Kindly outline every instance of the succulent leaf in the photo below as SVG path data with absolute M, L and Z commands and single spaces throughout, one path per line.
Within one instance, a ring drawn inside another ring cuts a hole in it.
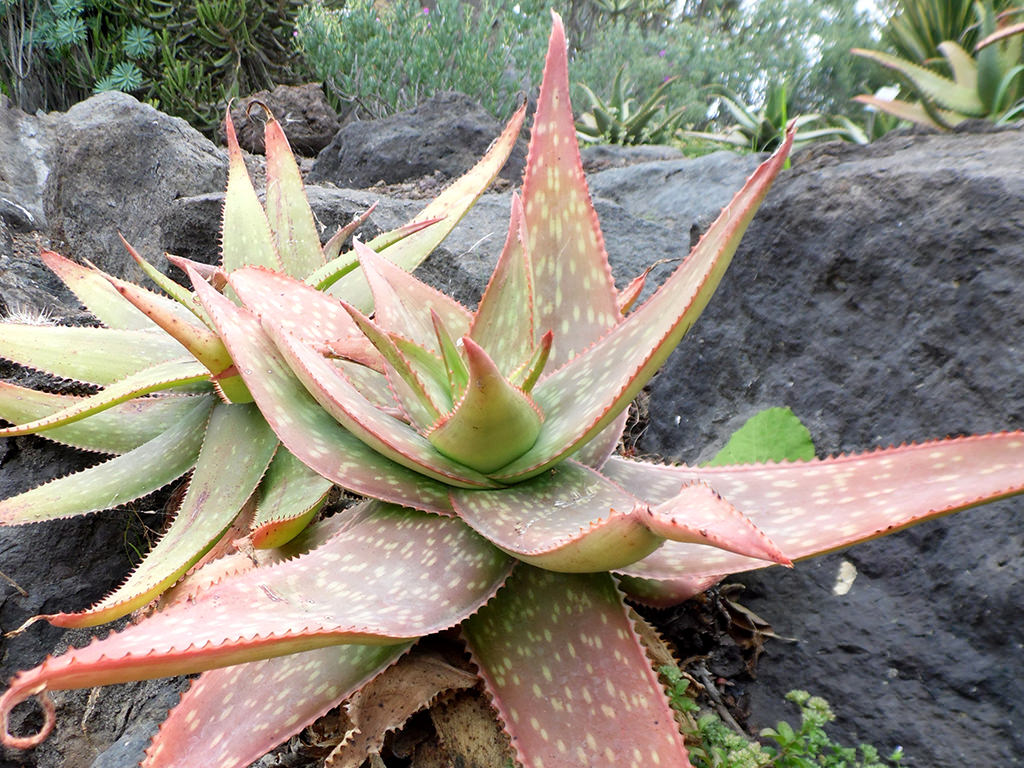
M 75 295 L 92 315 L 109 328 L 131 330 L 152 330 L 154 325 L 143 316 L 117 293 L 115 285 L 124 282 L 111 278 L 116 281 L 113 285 L 96 269 L 82 266 L 53 251 L 42 249 L 39 255 L 40 259 Z
M 883 535 L 916 523 L 988 501 L 1024 492 L 1024 433 L 1013 432 L 922 443 L 829 459 L 792 463 L 695 468 L 659 466 L 612 457 L 602 471 L 629 490 L 642 491 L 654 502 L 667 501 L 683 482 L 705 482 L 764 531 L 789 558 L 796 560 L 820 554 Z M 655 579 L 722 575 L 762 567 L 766 563 L 723 551 L 698 550 L 692 545 L 670 542 L 643 561 L 619 570 L 627 575 Z
M 546 418 L 545 427 L 532 449 L 493 475 L 502 482 L 514 482 L 542 471 L 572 452 L 614 420 L 650 379 L 700 315 L 720 281 L 745 230 L 785 160 L 795 132 L 790 130 L 782 147 L 753 174 L 696 245 L 691 253 L 653 296 L 587 350 L 539 381 L 533 395 Z
M 176 302 L 209 327 L 209 320 L 205 312 L 192 292 L 169 277 L 165 275 L 142 257 L 122 236 L 122 242 L 129 254 L 143 272 L 162 290 Z M 167 260 L 173 264 L 175 260 L 180 258 L 166 253 Z
M 436 313 L 447 330 L 453 337 L 460 337 L 468 333 L 473 315 L 456 301 L 419 280 L 356 240 L 355 249 L 373 294 L 375 311 L 374 320 L 383 329 L 411 340 L 423 348 L 439 353 L 431 314 Z
M 346 699 L 393 662 L 409 648 L 408 643 L 396 645 L 337 645 L 205 672 L 196 680 L 164 722 L 146 753 L 142 768 L 192 768 L 199 764 L 230 768 L 244 768 Z
M 184 385 L 203 382 L 209 379 L 209 371 L 195 360 L 189 359 L 159 364 L 112 383 L 97 394 L 81 398 L 67 408 L 31 422 L 0 429 L 0 437 L 24 435 L 70 424 L 139 396 Z
M 503 555 L 457 520 L 380 505 L 355 512 L 341 534 L 301 558 L 253 570 L 201 592 L 192 602 L 179 603 L 103 639 L 48 660 L 33 670 L 18 674 L 0 701 L 0 736 L 7 745 L 13 741 L 8 729 L 8 714 L 18 704 L 34 695 L 44 701 L 46 690 L 77 688 L 201 671 L 344 643 L 392 645 L 453 626 L 490 599 L 507 577 L 510 562 Z M 42 731 L 29 739 L 37 744 L 52 728 L 52 709 L 43 704 L 47 718 Z M 420 545 L 395 546 L 402 541 Z
M 496 598 L 463 625 L 469 648 L 506 730 L 519 763 L 527 768 L 547 766 L 602 768 L 648 768 L 654 764 L 690 768 L 686 750 L 667 699 L 628 616 L 620 594 L 608 574 L 562 575 L 520 565 Z M 624 727 L 625 723 L 643 723 L 643 727 Z
M 145 605 L 176 581 L 208 550 L 231 524 L 260 481 L 278 445 L 277 439 L 255 406 L 218 404 L 214 408 L 188 489 L 171 525 L 124 583 L 98 603 L 83 612 L 55 614 L 46 617 L 53 625 L 72 627 L 93 626 L 114 620 Z
M 386 248 L 386 258 L 406 271 L 412 271 L 452 230 L 504 166 L 518 138 L 525 115 L 525 103 L 513 116 L 502 133 L 492 144 L 485 155 L 475 166 L 449 186 L 417 215 L 410 225 L 432 220 L 438 221 L 406 237 Z M 373 309 L 372 296 L 365 278 L 360 272 L 355 271 L 336 282 L 328 289 L 333 295 L 341 297 L 365 314 Z M 372 240 L 367 247 L 376 247 Z
M 171 428 L 128 452 L 97 465 L 0 501 L 0 524 L 9 525 L 56 519 L 115 507 L 141 497 L 158 489 L 178 478 L 194 465 L 201 446 L 213 398 L 205 397 L 187 404 L 191 407 Z
M 229 152 L 229 164 L 228 181 L 224 202 L 222 237 L 222 266 L 229 273 L 245 265 L 257 265 L 283 271 L 281 258 L 277 251 L 267 217 L 249 177 L 231 118 L 227 115 L 225 121 L 225 130 Z
M 22 365 L 60 377 L 102 386 L 147 369 L 155 363 L 177 360 L 183 356 L 180 344 L 162 332 L 155 331 L 63 326 L 42 326 L 5 322 L 0 325 L 0 356 Z
M 553 13 L 553 25 L 541 88 L 534 120 L 523 186 L 523 201 L 527 239 L 526 248 L 532 261 L 535 302 L 535 332 L 538 336 L 549 330 L 554 331 L 553 366 L 560 366 L 589 346 L 620 320 L 615 290 L 600 229 L 583 174 L 569 97 L 568 50 L 561 18 Z
M 475 314 L 469 334 L 480 346 L 487 350 L 503 373 L 507 375 L 531 356 L 538 340 L 534 327 L 534 304 L 532 280 L 532 267 L 525 245 L 526 235 L 524 229 L 522 203 L 518 196 L 513 193 L 508 235 L 497 264 Z
M 266 170 L 266 214 L 284 272 L 300 279 L 304 278 L 326 263 L 312 212 L 306 198 L 300 172 L 285 135 L 279 123 L 268 111 L 269 118 L 265 126 Z
M 179 422 L 197 403 L 196 398 L 183 396 L 141 398 L 131 400 L 66 426 L 47 430 L 42 436 L 53 441 L 84 450 L 110 454 L 123 454 L 158 436 Z M 54 394 L 0 381 L 0 417 L 14 424 L 41 419 L 59 411 L 73 407 L 82 400 L 80 396 Z
M 430 442 L 409 425 L 383 412 L 367 399 L 347 378 L 344 373 L 310 348 L 267 320 L 264 325 L 277 348 L 283 355 L 294 373 L 322 407 L 342 425 L 376 451 L 398 463 L 448 484 L 472 487 L 496 487 L 487 477 L 441 455 L 434 449 Z
M 281 546 L 291 540 L 305 528 L 315 514 L 319 511 L 333 484 L 307 467 L 285 448 L 280 447 L 271 462 L 261 483 L 250 538 L 253 545 L 258 548 L 273 548 Z
M 311 469 L 355 493 L 411 507 L 444 514 L 450 510 L 445 486 L 398 465 L 372 450 L 342 427 L 320 407 L 290 370 L 254 316 L 215 291 L 194 272 L 190 276 L 201 300 L 217 327 L 258 407 L 285 447 Z
M 431 444 L 442 454 L 464 465 L 483 473 L 488 473 L 507 465 L 511 460 L 527 451 L 536 442 L 544 417 L 527 394 L 507 381 L 486 352 L 468 336 L 464 336 L 463 341 L 469 375 L 469 382 L 462 397 L 426 435 Z
M 970 116 L 983 116 L 986 112 L 985 106 L 980 99 L 976 89 L 949 79 L 926 68 L 884 52 L 859 49 L 853 49 L 852 53 L 872 60 L 901 74 L 914 84 L 920 91 L 944 109 Z M 945 52 L 956 43 L 945 42 Z
M 746 518 L 705 485 L 694 484 L 678 489 L 675 495 L 653 506 L 604 478 L 601 474 L 573 461 L 566 461 L 548 472 L 495 494 L 484 491 L 452 490 L 451 496 L 454 509 L 465 522 L 512 556 L 548 570 L 566 572 L 591 572 L 611 570 L 629 565 L 653 552 L 665 538 L 719 547 L 761 559 L 790 564 L 769 539 Z

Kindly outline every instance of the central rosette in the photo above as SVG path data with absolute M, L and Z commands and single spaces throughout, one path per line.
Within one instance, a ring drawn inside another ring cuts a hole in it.
M 398 417 L 415 427 L 442 455 L 485 474 L 499 469 L 526 453 L 538 439 L 544 415 L 530 395 L 548 359 L 553 338 L 550 330 L 535 340 L 531 323 L 522 325 L 528 332 L 517 332 L 513 323 L 503 322 L 504 313 L 515 313 L 519 323 L 532 312 L 527 279 L 514 286 L 504 280 L 487 295 L 495 298 L 500 291 L 501 308 L 485 297 L 478 312 L 471 316 L 447 298 L 363 247 L 359 255 L 374 294 L 376 310 L 373 321 L 349 305 L 344 305 L 364 337 L 351 337 L 327 345 L 326 351 L 386 375 L 398 407 Z

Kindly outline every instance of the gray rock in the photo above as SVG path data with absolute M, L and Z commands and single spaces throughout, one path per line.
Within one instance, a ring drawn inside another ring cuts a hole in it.
M 688 243 L 691 225 L 698 223 L 706 227 L 730 200 L 763 158 L 756 155 L 744 155 L 722 151 L 697 158 L 655 161 L 606 170 L 590 175 L 589 182 L 592 196 L 616 202 L 635 218 L 664 226 Z
M 804 154 L 777 181 L 704 315 L 650 386 L 652 421 L 640 444 L 641 450 L 691 462 L 708 458 L 747 417 L 766 407 L 788 404 L 809 427 L 821 455 L 923 439 L 1024 426 L 1024 364 L 1021 244 L 1024 240 L 1024 184 L 1020 172 L 1021 131 L 976 135 L 896 136 L 865 148 L 831 145 Z M 753 730 L 794 715 L 781 696 L 791 688 L 804 688 L 833 702 L 840 717 L 834 733 L 852 745 L 864 740 L 888 749 L 903 744 L 909 766 L 1024 765 L 1024 648 L 1024 599 L 1021 594 L 1024 505 L 1016 499 L 946 518 L 818 560 L 744 576 L 745 603 L 796 644 L 769 641 L 750 692 Z M 847 595 L 832 594 L 839 567 L 846 559 L 859 573 Z
M 7 97 L 0 95 L 0 216 L 11 225 L 24 230 L 39 230 L 44 228 L 46 223 L 43 200 L 46 181 L 53 161 L 54 143 L 57 137 L 60 117 L 56 115 L 30 115 L 13 106 Z
M 329 144 L 341 126 L 340 120 L 328 103 L 319 82 L 301 85 L 280 85 L 269 91 L 260 91 L 233 103 L 231 113 L 240 146 L 249 152 L 263 154 L 265 150 L 262 112 L 257 108 L 251 119 L 247 113 L 251 105 L 258 102 L 269 108 L 281 125 L 294 152 L 306 156 L 314 156 Z
M 581 158 L 585 172 L 589 174 L 608 169 L 633 165 L 638 163 L 682 159 L 684 154 L 678 148 L 667 145 L 635 145 L 631 146 L 600 144 L 581 146 L 580 150 Z
M 222 190 L 226 182 L 226 155 L 181 119 L 168 116 L 124 93 L 104 92 L 72 107 L 63 118 L 61 140 L 46 187 L 46 212 L 53 239 L 63 241 L 65 255 L 79 259 L 88 259 L 115 275 L 141 280 L 141 271 L 127 258 L 118 237 L 119 231 L 150 261 L 165 268 L 159 223 L 165 209 L 177 198 Z
M 310 183 L 328 182 L 340 187 L 368 187 L 380 181 L 391 184 L 439 172 L 446 178 L 457 177 L 473 166 L 504 127 L 469 97 L 455 92 L 441 92 L 411 110 L 379 120 L 348 122 L 317 157 L 309 176 Z M 526 144 L 521 139 L 501 174 L 505 178 L 519 180 L 525 164 Z

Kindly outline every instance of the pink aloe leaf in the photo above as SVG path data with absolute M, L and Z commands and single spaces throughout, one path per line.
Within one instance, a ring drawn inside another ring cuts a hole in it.
M 198 402 L 188 395 L 140 398 L 126 402 L 66 426 L 48 430 L 42 435 L 48 439 L 83 450 L 111 454 L 123 454 L 157 437 L 178 423 Z M 42 418 L 75 405 L 82 400 L 80 396 L 55 394 L 23 387 L 0 380 L 0 418 L 15 424 Z
M 814 556 L 886 534 L 921 521 L 1024 492 L 1024 432 L 1011 432 L 935 441 L 808 462 L 695 468 L 659 466 L 612 457 L 602 471 L 628 489 L 642 490 L 653 501 L 667 501 L 683 483 L 704 482 L 753 521 L 793 560 Z M 718 577 L 731 573 L 763 567 L 765 563 L 731 553 L 670 542 L 653 555 L 620 571 L 631 576 L 657 579 Z
M 457 520 L 384 505 L 371 505 L 352 512 L 342 532 L 305 556 L 274 565 L 257 568 L 209 588 L 188 601 L 174 605 L 134 625 L 16 675 L 0 701 L 0 738 L 4 744 L 38 744 L 53 727 L 52 707 L 44 693 L 48 690 L 86 687 L 195 672 L 339 644 L 393 645 L 454 626 L 491 598 L 510 572 L 509 559 Z M 33 695 L 41 699 L 47 717 L 42 732 L 30 737 L 14 737 L 7 731 L 10 710 Z
M 273 548 L 281 546 L 291 540 L 302 531 L 320 509 L 334 484 L 307 467 L 282 446 L 275 455 L 260 486 L 254 519 L 251 528 L 250 540 L 256 548 Z
M 654 507 L 589 468 L 570 460 L 539 476 L 497 492 L 452 489 L 450 493 L 455 511 L 464 521 L 503 550 L 521 560 L 546 569 L 564 572 L 592 572 L 621 568 L 650 555 L 667 538 L 738 551 L 750 557 L 788 563 L 771 541 L 740 513 L 705 485 L 691 483 Z
M 249 177 L 231 118 L 227 115 L 225 121 L 225 130 L 229 153 L 228 180 L 224 203 L 222 234 L 222 266 L 228 273 L 245 265 L 258 265 L 281 271 L 284 267 L 277 251 L 266 214 Z
M 232 272 L 227 280 L 247 309 L 260 318 L 268 318 L 292 335 L 310 343 L 327 343 L 349 338 L 362 338 L 362 333 L 338 299 L 313 288 L 284 274 L 263 268 L 247 267 Z
M 176 581 L 205 554 L 236 517 L 259 483 L 279 443 L 255 406 L 218 403 L 213 410 L 187 491 L 170 526 L 127 579 L 113 592 L 85 611 L 45 616 L 52 624 L 69 627 L 92 626 L 111 621 L 145 605 Z
M 411 340 L 421 347 L 439 353 L 436 336 L 430 314 L 436 313 L 447 330 L 453 337 L 460 337 L 468 333 L 472 317 L 471 313 L 455 300 L 419 280 L 356 240 L 354 247 L 373 294 L 375 311 L 374 319 L 383 329 Z
M 376 451 L 398 463 L 448 484 L 480 488 L 497 487 L 486 476 L 439 454 L 427 439 L 406 423 L 383 412 L 363 395 L 348 379 L 344 373 L 310 347 L 268 320 L 264 327 L 294 373 L 322 407 L 342 425 Z
M 702 593 L 719 582 L 722 576 L 689 577 L 685 576 L 656 579 L 642 578 L 619 574 L 619 585 L 629 598 L 644 605 L 660 608 L 671 607 Z
M 444 514 L 450 512 L 445 486 L 395 463 L 371 449 L 341 426 L 313 399 L 290 369 L 253 315 L 219 294 L 193 271 L 189 274 L 199 296 L 235 361 L 239 372 L 268 423 L 288 450 L 314 471 L 355 493 L 416 508 Z
M 586 443 L 573 455 L 574 459 L 595 469 L 600 469 L 610 456 L 614 453 L 620 442 L 629 418 L 629 408 L 622 411 L 617 418 Z
M 434 219 L 438 222 L 414 233 L 387 247 L 385 251 L 386 258 L 409 273 L 424 260 L 451 231 L 489 185 L 505 164 L 517 140 L 525 115 L 525 104 L 513 116 L 501 134 L 477 164 L 465 174 L 450 185 L 415 217 L 411 225 Z M 365 278 L 360 271 L 353 271 L 329 287 L 329 292 L 344 299 L 365 314 L 373 309 L 372 296 Z M 372 241 L 367 245 L 375 249 L 378 245 Z
M 469 375 L 469 380 L 461 399 L 425 434 L 431 445 L 441 453 L 455 461 L 483 473 L 487 473 L 506 465 L 510 459 L 520 455 L 535 443 L 544 418 L 529 396 L 508 381 L 483 349 L 467 335 L 463 341 Z
M 60 377 L 103 386 L 144 370 L 157 363 L 180 359 L 182 355 L 181 345 L 161 331 L 133 330 L 88 327 L 46 326 L 5 322 L 0 325 L 0 356 L 16 363 Z
M 553 13 L 553 24 L 537 108 L 534 118 L 523 188 L 527 249 L 532 260 L 536 318 L 535 333 L 554 330 L 553 365 L 560 366 L 588 347 L 621 319 L 603 238 L 584 178 L 569 97 L 567 44 L 561 18 Z
M 612 578 L 606 574 L 559 574 L 520 565 L 496 598 L 462 626 L 470 651 L 508 733 L 519 764 L 527 768 L 648 768 L 653 765 L 689 768 L 690 764 L 674 716 Z
M 538 339 L 534 326 L 534 306 L 531 263 L 526 248 L 522 204 L 518 196 L 513 194 L 508 235 L 497 264 L 475 314 L 469 335 L 492 356 L 501 371 L 507 376 L 531 356 Z
M 545 427 L 534 448 L 493 476 L 505 483 L 533 475 L 568 455 L 614 420 L 650 379 L 700 315 L 723 276 L 745 230 L 783 165 L 795 133 L 791 129 L 779 150 L 756 170 L 684 261 L 652 297 L 586 351 L 538 382 L 534 397 L 546 417 Z
M 164 722 L 146 753 L 142 768 L 192 768 L 197 765 L 215 765 L 221 768 L 244 768 L 349 697 L 411 647 L 405 643 L 396 645 L 337 645 L 205 672 L 196 680 Z
M 0 501 L 0 524 L 7 525 L 38 522 L 108 509 L 141 497 L 158 489 L 178 478 L 193 466 L 201 446 L 213 397 L 204 397 L 199 401 L 191 400 L 189 410 L 168 430 L 137 447 L 108 461 L 50 482 Z
M 274 116 L 270 115 L 265 127 L 266 167 L 266 214 L 274 236 L 274 242 L 285 272 L 301 279 L 323 266 L 325 261 L 313 215 L 305 195 L 304 187 L 299 169 L 282 128 Z
M 192 359 L 159 364 L 110 384 L 100 392 L 80 399 L 65 409 L 33 421 L 5 428 L 0 428 L 0 437 L 23 435 L 70 424 L 139 396 L 184 385 L 207 381 L 210 373 L 203 365 Z

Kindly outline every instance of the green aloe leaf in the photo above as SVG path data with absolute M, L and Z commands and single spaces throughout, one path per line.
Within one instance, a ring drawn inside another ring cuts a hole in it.
M 250 540 L 256 548 L 272 548 L 284 545 L 302 531 L 323 505 L 333 484 L 307 467 L 284 447 L 280 447 L 274 457 L 260 486 L 254 519 L 251 526 Z
M 670 706 L 610 575 L 605 574 L 557 574 L 520 565 L 503 590 L 463 627 L 469 650 L 508 734 L 519 765 L 567 768 L 647 768 L 655 765 L 689 768 L 687 753 Z M 623 727 L 626 716 L 629 722 L 642 723 L 643 727 Z
M 299 169 L 280 124 L 271 114 L 265 126 L 266 168 L 266 215 L 270 225 L 277 251 L 286 273 L 302 280 L 324 264 L 324 257 L 313 215 L 304 192 L 304 187 Z
M 483 473 L 488 473 L 506 465 L 512 459 L 523 454 L 535 443 L 543 421 L 542 413 L 523 391 L 508 382 L 484 350 L 468 336 L 463 339 L 469 375 L 469 382 L 462 397 L 454 406 L 426 435 L 431 444 L 442 454 L 464 465 Z
M 902 74 L 925 96 L 943 108 L 970 116 L 984 116 L 986 109 L 974 87 L 967 87 L 925 68 L 887 53 L 853 48 L 853 53 L 875 61 Z M 956 45 L 950 42 L 942 45 Z
M 125 582 L 109 595 L 85 611 L 50 615 L 46 617 L 52 624 L 71 627 L 93 626 L 111 621 L 144 606 L 170 586 L 209 549 L 234 520 L 259 483 L 278 445 L 278 441 L 255 406 L 218 403 L 213 410 L 187 491 L 168 529 Z
M 43 326 L 5 322 L 0 325 L 0 356 L 25 366 L 60 377 L 103 386 L 151 367 L 156 363 L 171 361 L 183 357 L 181 345 L 161 331 L 59 326 Z
M 123 454 L 160 435 L 178 423 L 198 402 L 194 396 L 148 397 L 131 400 L 66 426 L 48 430 L 42 434 L 45 438 L 80 449 L 110 454 Z M 0 417 L 15 424 L 39 419 L 75 406 L 83 399 L 78 396 L 55 394 L 22 387 L 0 380 Z
M 129 400 L 150 393 L 174 388 L 179 386 L 204 382 L 209 379 L 209 371 L 201 364 L 193 359 L 188 359 L 159 364 L 114 382 L 96 394 L 82 398 L 69 407 L 39 419 L 14 426 L 0 429 L 0 437 L 29 434 L 70 424 Z
M 258 265 L 281 271 L 283 267 L 280 256 L 276 249 L 266 214 L 252 185 L 230 116 L 226 115 L 225 130 L 229 152 L 229 164 L 228 181 L 224 203 L 222 237 L 222 266 L 228 273 L 245 265 Z
M 0 524 L 6 525 L 38 522 L 103 510 L 126 503 L 159 489 L 182 475 L 194 465 L 202 442 L 213 399 L 205 396 L 171 428 L 164 433 L 128 452 L 85 470 L 55 480 L 0 502 Z

